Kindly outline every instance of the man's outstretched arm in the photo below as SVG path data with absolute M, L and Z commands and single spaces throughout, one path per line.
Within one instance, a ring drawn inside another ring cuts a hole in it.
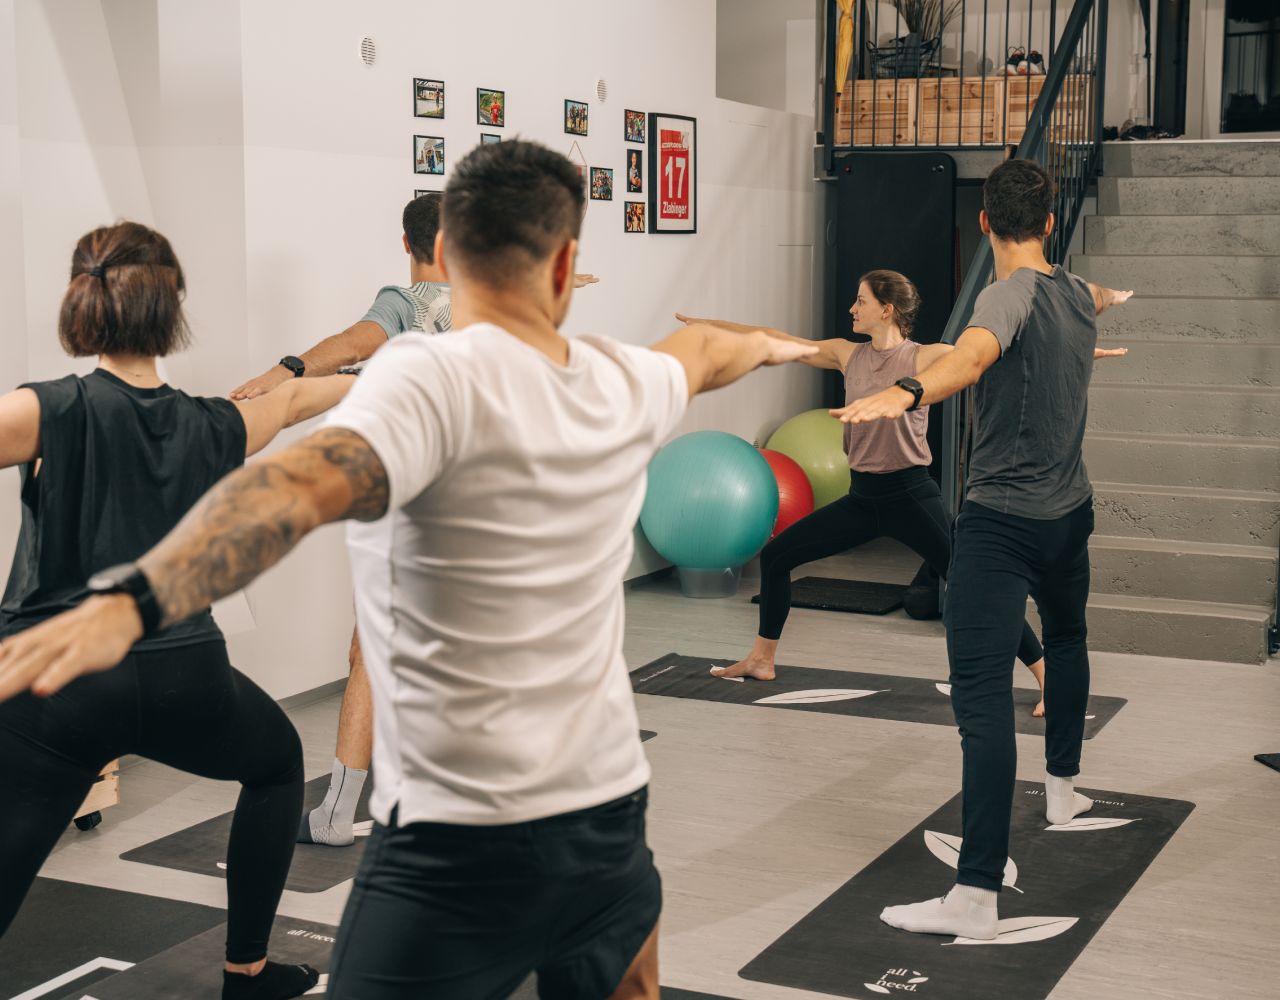
M 386 513 L 389 501 L 389 480 L 381 461 L 363 438 L 348 429 L 326 428 L 268 458 L 243 467 L 222 480 L 188 513 L 174 530 L 137 562 L 150 584 L 161 611 L 161 627 L 167 627 L 209 607 L 215 601 L 241 589 L 287 555 L 309 532 L 327 523 L 344 519 L 373 520 Z M 142 634 L 142 623 L 132 596 L 116 594 L 91 598 L 78 607 L 0 643 L 0 702 L 28 688 L 40 695 L 50 695 L 78 676 L 116 666 Z

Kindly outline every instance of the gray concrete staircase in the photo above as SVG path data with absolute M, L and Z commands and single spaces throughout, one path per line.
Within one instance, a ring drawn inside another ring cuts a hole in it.
M 1091 547 L 1090 645 L 1094 649 L 1258 664 L 1267 656 L 1267 633 L 1274 615 L 1280 535 L 1280 142 L 1109 144 L 1098 190 L 1098 215 L 1084 218 L 1084 253 L 1072 257 L 1071 270 L 1102 285 L 1136 289 L 1136 298 L 1099 319 L 1103 342 L 1130 348 L 1127 358 L 1098 364 L 1091 393 L 1085 457 L 1096 492 L 1097 527 Z

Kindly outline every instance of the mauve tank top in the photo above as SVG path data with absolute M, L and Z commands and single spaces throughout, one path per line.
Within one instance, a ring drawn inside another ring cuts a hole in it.
M 861 472 L 886 473 L 916 466 L 929 466 L 932 458 L 926 436 L 928 425 L 928 406 L 923 406 L 895 420 L 879 420 L 865 424 L 844 426 L 844 446 L 851 469 Z M 900 378 L 916 376 L 919 344 L 909 339 L 885 351 L 875 350 L 870 343 L 864 343 L 853 351 L 845 372 L 845 405 L 890 387 Z

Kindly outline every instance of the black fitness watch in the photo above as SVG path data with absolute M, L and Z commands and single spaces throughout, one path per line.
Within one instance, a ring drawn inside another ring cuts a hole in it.
M 134 598 L 142 623 L 145 637 L 150 636 L 158 630 L 161 619 L 161 611 L 151 586 L 145 575 L 135 563 L 124 563 L 101 571 L 88 580 L 87 587 L 91 593 L 101 595 L 120 593 L 129 595 Z
M 908 412 L 918 409 L 924 392 L 923 386 L 917 379 L 909 377 L 905 377 L 896 381 L 894 385 L 911 393 L 914 397 L 912 405 L 908 408 Z
M 305 372 L 305 363 L 299 358 L 295 356 L 284 356 L 278 363 L 292 373 L 295 378 L 300 378 L 304 376 Z

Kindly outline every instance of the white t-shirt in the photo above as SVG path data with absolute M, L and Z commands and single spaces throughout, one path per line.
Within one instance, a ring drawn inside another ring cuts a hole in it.
M 650 778 L 622 650 L 624 623 L 622 578 L 632 554 L 632 532 L 645 496 L 647 463 L 687 410 L 688 388 L 683 368 L 672 356 L 595 337 L 573 339 L 565 367 L 494 325 L 478 323 L 447 338 L 398 337 L 380 350 L 327 424 L 356 432 L 372 447 L 386 468 L 390 489 L 389 513 L 375 525 L 349 534 L 359 633 L 373 689 L 375 716 L 373 816 L 385 824 L 397 802 L 399 824 L 421 821 L 484 825 L 522 822 L 602 804 L 635 791 Z

